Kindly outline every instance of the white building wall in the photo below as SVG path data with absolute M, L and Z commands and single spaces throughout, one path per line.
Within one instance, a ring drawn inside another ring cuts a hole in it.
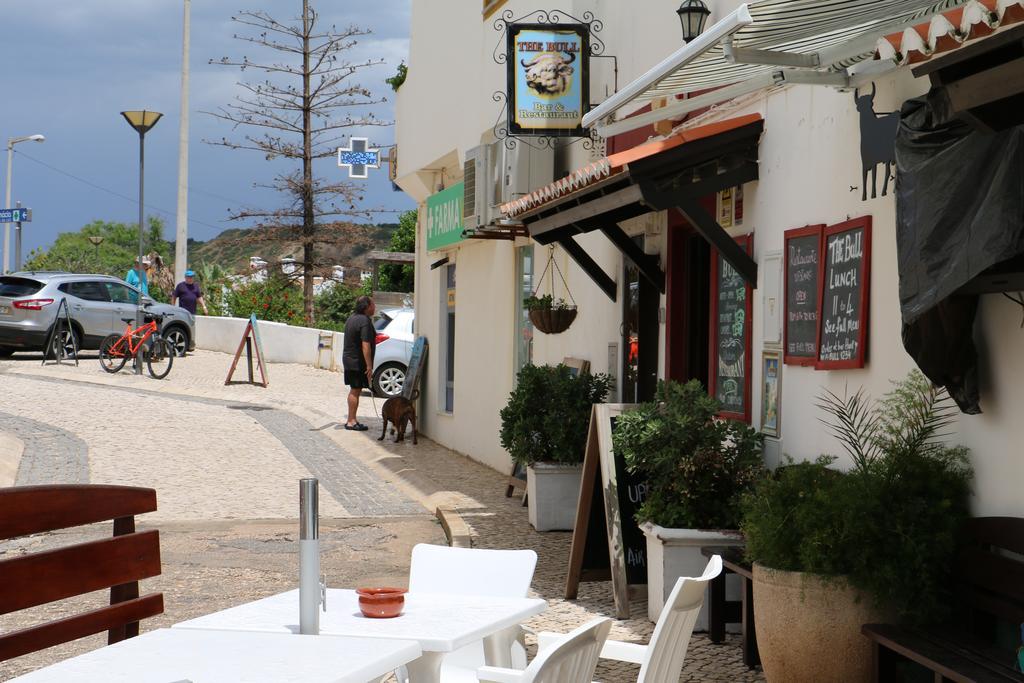
M 745 187 L 745 222 L 734 234 L 754 233 L 754 257 L 761 265 L 752 319 L 752 417 L 759 427 L 766 255 L 783 251 L 783 231 L 816 223 L 832 224 L 868 214 L 873 219 L 868 357 L 865 369 L 829 372 L 784 364 L 781 374 L 781 439 L 768 439 L 766 458 L 774 465 L 785 453 L 800 461 L 828 452 L 848 463 L 841 448 L 820 423 L 816 397 L 826 390 L 839 394 L 861 388 L 878 398 L 915 366 L 901 345 L 893 186 L 887 196 L 861 201 L 860 133 L 853 95 L 822 87 L 796 86 L 761 95 L 704 117 L 707 121 L 758 111 L 766 121 L 760 152 L 760 180 Z M 421 415 L 424 434 L 501 471 L 510 465 L 498 442 L 499 412 L 513 386 L 515 261 L 512 242 L 466 242 L 445 252 L 426 252 L 422 229 L 417 236 L 417 328 L 432 344 Z M 413 1 L 409 78 L 398 95 L 399 184 L 421 203 L 442 183 L 458 181 L 465 152 L 489 133 L 499 112 L 490 94 L 504 88 L 504 69 L 490 57 L 499 38 L 491 20 L 482 21 L 478 3 Z M 1024 421 L 1016 418 L 1024 399 L 1021 309 L 998 295 L 982 297 L 983 415 L 960 418 L 956 440 L 971 448 L 975 473 L 975 513 L 1024 516 L 1024 454 Z M 560 248 L 554 254 L 581 312 L 571 327 L 559 336 L 535 333 L 534 362 L 555 364 L 567 356 L 588 359 L 594 372 L 612 371 L 621 379 L 621 297 L 613 304 Z M 674 14 L 677 2 L 650 0 L 641 6 L 610 0 L 568 3 L 578 17 L 589 8 L 604 24 L 605 54 L 617 55 L 620 88 L 679 47 L 679 27 Z M 446 255 L 457 265 L 457 306 L 455 408 L 453 416 L 438 413 L 441 270 L 430 271 L 429 265 Z M 875 111 L 890 112 L 929 86 L 906 70 L 878 81 Z M 576 239 L 621 289 L 623 257 L 602 234 L 587 234 Z M 664 213 L 645 246 L 650 254 L 665 248 Z M 579 143 L 572 147 L 571 167 L 583 166 L 592 157 Z M 739 0 L 712 2 L 712 21 L 735 8 Z M 502 7 L 521 17 L 538 6 L 513 0 Z M 547 260 L 547 247 L 535 246 L 535 277 L 539 277 Z M 615 369 L 608 366 L 608 343 L 619 344 Z M 659 342 L 659 375 L 664 373 L 664 323 Z M 595 81 L 603 77 L 604 60 L 594 60 Z M 605 99 L 596 84 L 591 100 Z

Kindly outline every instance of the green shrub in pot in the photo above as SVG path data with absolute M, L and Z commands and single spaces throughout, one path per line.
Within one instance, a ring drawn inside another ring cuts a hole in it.
M 671 381 L 658 383 L 655 400 L 619 416 L 613 436 L 613 449 L 623 457 L 630 471 L 640 473 L 647 481 L 646 498 L 638 510 L 638 521 L 650 521 L 662 527 L 701 529 L 736 529 L 739 525 L 739 500 L 765 473 L 761 453 L 763 437 L 746 424 L 717 418 L 720 404 L 705 391 L 700 382 L 693 380 L 684 384 Z
M 531 364 L 523 367 L 518 374 L 516 387 L 501 413 L 500 442 L 516 462 L 525 465 L 540 462 L 571 464 L 581 463 L 584 455 L 592 405 L 604 402 L 612 384 L 611 376 L 603 374 L 577 373 L 565 365 L 549 366 L 536 366 Z
M 926 622 L 942 617 L 957 532 L 969 514 L 968 501 L 972 472 L 967 462 L 967 448 L 945 444 L 946 431 L 956 417 L 955 408 L 944 390 L 932 386 L 918 371 L 896 384 L 881 402 L 873 403 L 861 392 L 842 398 L 826 393 L 819 404 L 830 418 L 826 423 L 852 458 L 853 467 L 844 473 L 831 467 L 835 459 L 824 456 L 815 461 L 780 467 L 771 478 L 762 481 L 742 500 L 743 522 L 748 558 L 769 568 L 844 578 L 854 588 L 869 596 L 879 608 L 907 623 Z

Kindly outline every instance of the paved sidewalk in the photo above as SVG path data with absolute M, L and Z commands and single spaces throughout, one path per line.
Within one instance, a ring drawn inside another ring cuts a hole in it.
M 39 366 L 39 361 L 0 361 L 0 381 L 14 393 L 0 397 L 0 432 L 12 431 L 1 414 L 10 414 L 63 428 L 88 443 L 90 461 L 102 460 L 96 472 L 135 472 L 141 486 L 159 476 L 161 483 L 160 505 L 166 521 L 152 521 L 175 546 L 165 554 L 165 575 L 157 589 L 168 591 L 168 615 L 146 626 L 152 628 L 282 590 L 294 580 L 294 526 L 291 522 L 297 508 L 294 479 L 316 469 L 322 481 L 322 514 L 335 517 L 326 526 L 332 544 L 325 548 L 328 582 L 335 586 L 363 585 L 374 580 L 401 583 L 407 574 L 408 552 L 416 541 L 439 542 L 440 528 L 426 516 L 440 504 L 458 510 L 469 525 L 474 547 L 533 548 L 540 555 L 532 592 L 550 602 L 547 612 L 527 622 L 530 629 L 565 632 L 598 614 L 613 614 L 610 583 L 583 583 L 576 602 L 562 599 L 570 545 L 570 533 L 534 533 L 518 498 L 504 497 L 507 477 L 422 437 L 418 446 L 378 441 L 380 422 L 368 397 L 361 402 L 360 419 L 371 427 L 368 433 L 341 430 L 344 391 L 340 375 L 297 365 L 270 365 L 268 388 L 245 385 L 223 386 L 231 358 L 223 354 L 200 352 L 176 362 L 168 379 L 159 381 L 127 374 L 107 375 L 91 357 L 78 366 Z M 762 681 L 764 676 L 741 665 L 738 637 L 731 635 L 723 645 L 712 645 L 703 634 L 694 634 L 686 659 L 682 681 Z M 352 472 L 361 467 L 396 497 L 389 505 L 414 504 L 421 514 L 382 522 L 370 505 L 360 509 L 359 496 L 344 493 L 350 476 L 341 474 L 331 458 L 348 458 Z M 140 414 L 155 423 L 158 416 L 172 426 L 161 434 L 171 445 L 153 444 L 154 454 L 143 465 L 130 447 L 144 432 L 140 425 L 128 430 L 117 426 Z M 647 643 L 653 627 L 641 602 L 633 606 L 634 619 L 614 622 L 612 638 Z M 637 666 L 602 663 L 596 677 L 603 682 L 636 681 Z M 124 411 L 98 423 L 77 416 L 84 405 L 121 405 Z M 216 480 L 225 499 L 214 504 L 173 488 L 203 488 L 210 479 Z M 295 419 L 305 425 L 300 446 L 290 450 L 281 435 L 294 430 Z M 199 480 L 189 480 L 187 468 L 168 469 L 167 459 L 191 463 Z M 41 395 L 62 398 L 40 408 L 29 407 Z M 304 463 L 302 452 L 320 448 L 317 464 Z M 262 527 L 250 526 L 254 511 L 267 517 Z M 356 511 L 377 521 L 344 520 Z M 68 656 L 65 650 L 35 664 Z M 261 548 L 275 561 L 264 566 Z M 207 601 L 189 600 L 193 589 Z M 69 402 L 67 409 L 48 405 Z M 208 531 L 185 533 L 194 527 Z

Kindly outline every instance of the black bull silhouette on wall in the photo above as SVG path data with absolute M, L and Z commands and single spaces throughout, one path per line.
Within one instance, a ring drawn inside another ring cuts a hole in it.
M 899 111 L 877 115 L 874 110 L 875 85 L 872 84 L 871 95 L 860 95 L 854 90 L 855 103 L 859 114 L 861 139 L 860 147 L 862 166 L 862 201 L 867 199 L 867 175 L 871 172 L 871 198 L 877 198 L 877 168 L 879 164 L 885 164 L 884 178 L 882 196 L 886 196 L 892 167 L 895 162 L 895 142 L 899 121 Z

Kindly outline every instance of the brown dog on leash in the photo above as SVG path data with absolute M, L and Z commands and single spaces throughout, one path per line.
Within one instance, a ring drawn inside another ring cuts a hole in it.
M 395 442 L 403 441 L 408 423 L 412 425 L 412 443 L 417 445 L 416 412 L 414 402 L 401 396 L 396 396 L 386 400 L 381 409 L 382 424 L 382 433 L 378 440 L 383 441 L 387 432 L 388 423 L 391 422 L 396 435 Z

